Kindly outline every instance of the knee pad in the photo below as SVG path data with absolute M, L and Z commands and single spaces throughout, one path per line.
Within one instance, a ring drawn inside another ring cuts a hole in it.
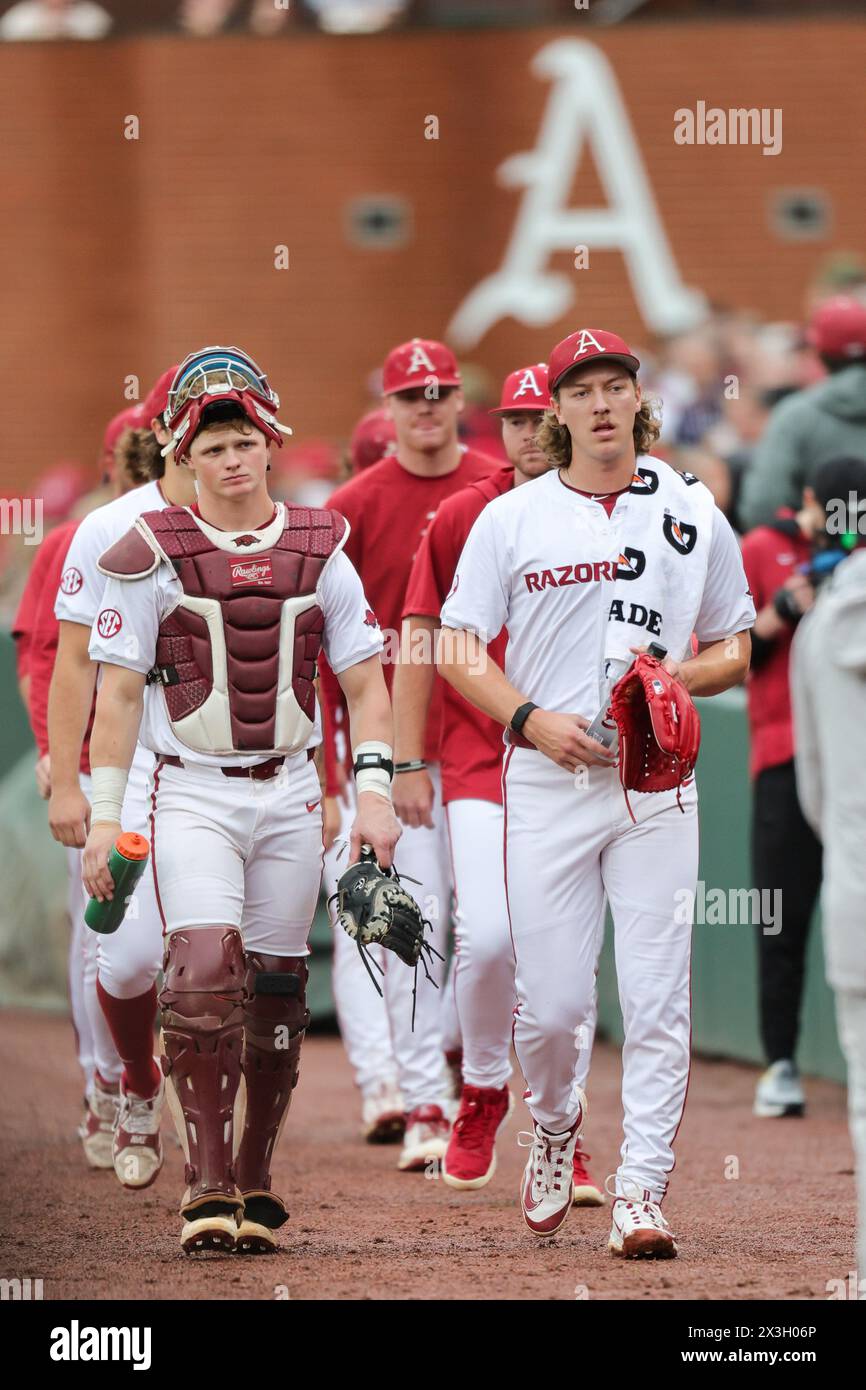
M 187 1193 L 182 1207 L 185 1211 L 205 1201 L 220 1198 L 240 1206 L 232 1165 L 234 1109 L 241 1073 L 246 970 L 240 933 L 235 929 L 223 926 L 174 931 L 169 939 L 164 962 L 164 982 L 159 998 L 163 1012 L 164 1072 L 171 1082 L 184 1125 L 178 1126 L 185 1149 Z
M 246 954 L 246 995 L 244 1007 L 244 1047 L 243 1068 L 246 1085 L 246 1107 L 243 1132 L 236 1165 L 238 1184 L 244 1193 L 267 1193 L 270 1189 L 270 1162 L 298 1080 L 300 1052 L 305 1030 L 310 1020 L 305 994 L 308 971 L 305 958 L 274 956 L 256 952 Z

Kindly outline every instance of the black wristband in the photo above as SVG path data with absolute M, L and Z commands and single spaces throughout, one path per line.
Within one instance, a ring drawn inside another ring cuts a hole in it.
M 781 619 L 792 626 L 796 626 L 803 615 L 797 605 L 794 596 L 790 590 L 782 587 L 775 594 L 772 601 L 774 610 Z
M 415 759 L 410 761 L 400 762 L 395 765 L 395 773 L 400 774 L 425 770 L 427 767 L 427 762 L 423 759 Z
M 387 772 L 389 779 L 393 779 L 395 769 L 393 761 L 385 758 L 382 754 L 373 752 L 366 752 L 358 755 L 353 763 L 353 772 L 357 776 L 358 772 L 366 768 L 382 768 Z
M 539 707 L 535 704 L 531 702 L 526 702 L 517 709 L 513 715 L 510 722 L 510 727 L 512 731 L 518 734 L 522 733 L 523 728 L 530 714 Z

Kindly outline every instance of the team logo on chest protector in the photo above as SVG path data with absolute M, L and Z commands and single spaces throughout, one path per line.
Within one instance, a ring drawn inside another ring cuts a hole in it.
M 673 548 L 683 555 L 689 554 L 694 548 L 697 540 L 697 529 L 693 524 L 679 522 L 670 512 L 666 511 L 663 520 L 663 532 L 666 539 Z

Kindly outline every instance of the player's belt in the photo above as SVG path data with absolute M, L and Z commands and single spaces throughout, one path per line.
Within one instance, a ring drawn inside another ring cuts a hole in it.
M 248 778 L 252 780 L 267 780 L 275 777 L 286 762 L 286 755 L 272 757 L 264 762 L 245 767 L 235 765 L 221 766 L 218 770 L 228 777 L 241 778 Z M 164 765 L 181 768 L 186 766 L 179 756 L 173 755 L 157 755 L 157 761 Z M 307 761 L 314 757 L 314 749 L 307 749 Z

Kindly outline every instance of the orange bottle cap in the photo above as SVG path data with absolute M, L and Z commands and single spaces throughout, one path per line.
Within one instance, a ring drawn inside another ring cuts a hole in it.
M 116 839 L 115 846 L 116 851 L 125 858 L 132 861 L 138 861 L 147 859 L 150 852 L 150 844 L 147 838 L 135 832 L 124 832 Z

